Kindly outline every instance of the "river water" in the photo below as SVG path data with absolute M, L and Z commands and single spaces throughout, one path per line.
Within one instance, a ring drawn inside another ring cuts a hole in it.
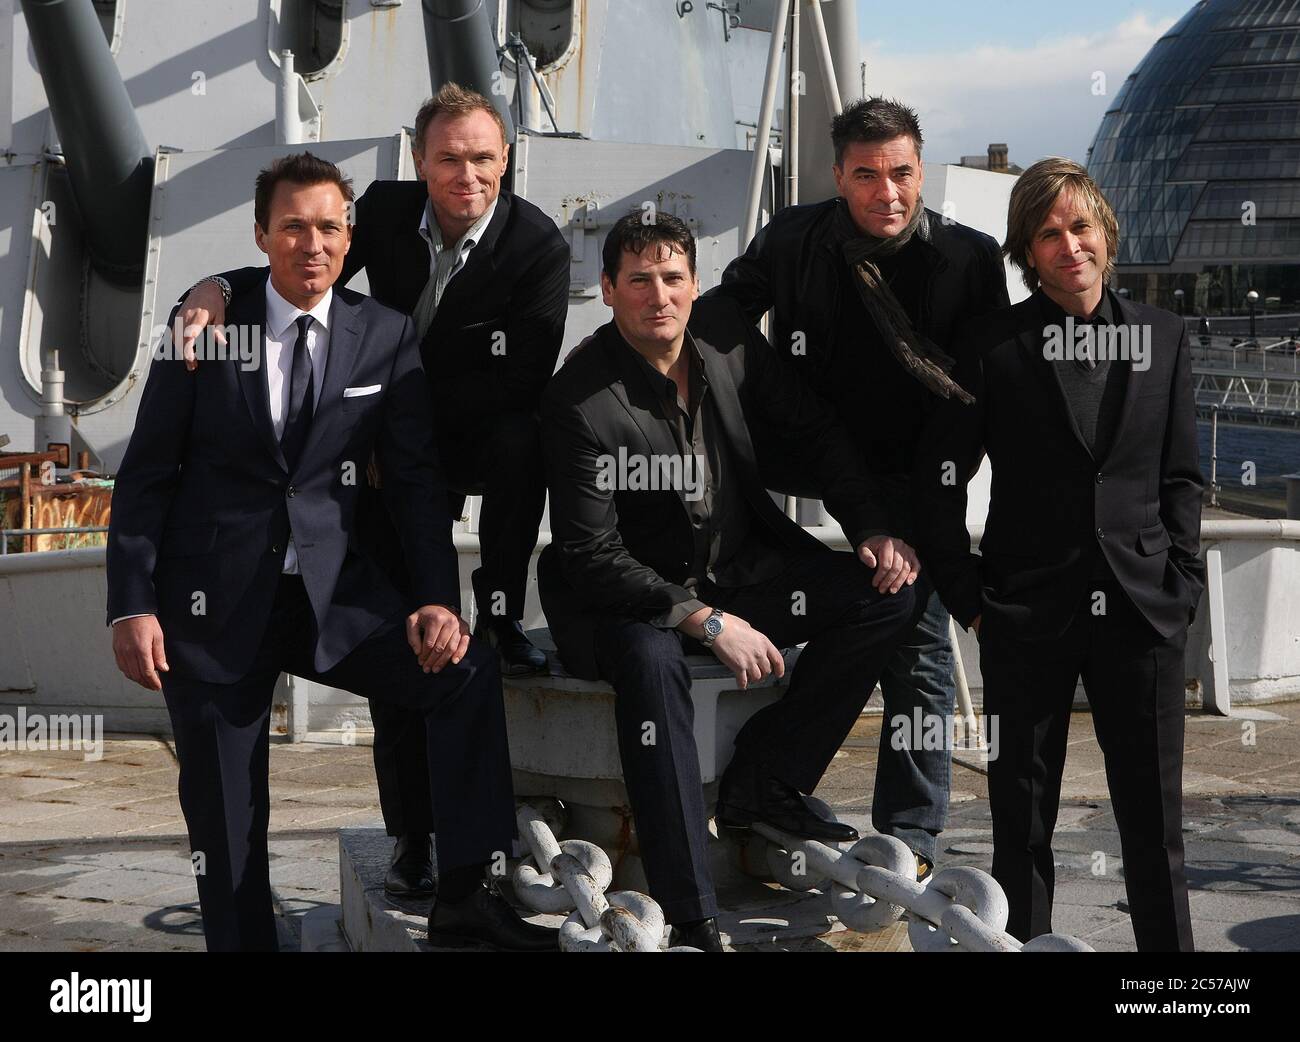
M 1231 426 L 1220 422 L 1218 429 L 1218 481 L 1221 497 L 1242 505 L 1259 500 L 1261 516 L 1285 516 L 1285 484 L 1282 475 L 1300 473 L 1300 429 Z M 1201 469 L 1208 487 L 1211 467 L 1210 448 L 1211 423 L 1198 422 Z M 1254 485 L 1247 484 L 1251 476 L 1247 463 L 1254 463 Z

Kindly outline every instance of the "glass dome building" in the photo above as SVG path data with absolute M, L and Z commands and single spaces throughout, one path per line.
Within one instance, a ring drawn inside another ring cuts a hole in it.
M 1257 291 L 1264 312 L 1300 312 L 1300 0 L 1202 0 L 1161 37 L 1117 92 L 1089 149 L 1088 168 L 1118 213 L 1121 236 L 1115 283 L 1133 298 L 1191 314 L 1244 314 L 1248 291 Z

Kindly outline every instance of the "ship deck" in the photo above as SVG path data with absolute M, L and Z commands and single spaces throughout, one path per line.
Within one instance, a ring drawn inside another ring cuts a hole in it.
M 0 752 L 0 951 L 184 951 L 204 948 L 184 826 L 176 795 L 177 767 L 173 745 L 163 738 L 119 736 L 106 739 L 102 761 L 87 762 L 80 752 Z M 1300 702 L 1285 702 L 1224 718 L 1188 711 L 1184 776 L 1186 857 L 1196 942 L 1200 950 L 1300 950 Z M 375 833 L 379 812 L 370 751 L 363 732 L 355 744 L 273 742 L 271 753 L 271 875 L 284 950 L 347 950 L 340 929 L 340 829 L 345 829 L 349 861 L 364 862 L 359 852 L 383 850 Z M 1118 839 L 1090 714 L 1074 713 L 1057 834 L 1056 929 L 1103 951 L 1132 950 Z M 850 933 L 823 920 L 820 900 L 753 883 L 723 893 L 723 928 L 741 950 L 909 951 L 906 929 L 901 924 L 872 935 Z M 988 870 L 992 848 L 986 777 L 959 754 L 953 769 L 950 826 L 940 838 L 940 868 L 966 864 Z M 867 826 L 881 715 L 867 715 L 842 747 L 817 793 L 846 821 Z M 406 907 L 414 947 L 420 947 L 421 907 Z

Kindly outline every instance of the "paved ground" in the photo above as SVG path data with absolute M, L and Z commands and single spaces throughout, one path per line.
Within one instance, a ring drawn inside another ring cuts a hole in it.
M 156 738 L 108 739 L 101 762 L 85 762 L 80 752 L 0 752 L 0 950 L 194 950 L 203 948 L 184 826 L 176 797 L 176 761 L 170 743 Z M 1300 702 L 1269 706 L 1282 720 L 1242 721 L 1189 714 L 1187 726 L 1185 828 L 1197 945 L 1206 950 L 1300 950 Z M 369 747 L 312 743 L 272 746 L 272 872 L 284 947 L 296 947 L 303 914 L 317 906 L 338 904 L 337 828 L 377 822 L 378 807 Z M 1057 931 L 1082 937 L 1098 949 L 1132 950 L 1133 941 L 1125 910 L 1122 865 L 1101 762 L 1088 713 L 1075 713 L 1057 836 Z M 956 763 L 949 830 L 941 838 L 941 865 L 967 864 L 987 869 L 991 850 L 986 783 L 978 769 Z M 868 815 L 881 717 L 863 717 L 817 793 L 851 821 Z M 905 937 L 883 946 L 905 948 Z

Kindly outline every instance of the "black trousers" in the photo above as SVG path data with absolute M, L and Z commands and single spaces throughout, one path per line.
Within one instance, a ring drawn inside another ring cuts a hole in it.
M 545 505 L 546 491 L 537 419 L 529 413 L 498 414 L 453 440 L 440 436 L 439 449 L 445 476 L 453 491 L 449 507 L 453 518 L 461 516 L 468 490 L 482 495 L 479 528 L 482 565 L 471 576 L 479 614 L 517 621 L 523 618 L 528 573 Z M 428 775 L 423 736 L 418 716 L 392 703 L 373 703 L 371 712 L 375 730 L 373 752 L 383 818 L 389 835 L 432 831 L 432 811 L 423 779 Z M 396 535 L 386 517 L 374 526 L 381 535 L 367 537 L 367 547 L 373 545 L 390 574 L 403 589 L 402 564 Z
M 808 642 L 796 665 L 784 698 L 753 715 L 736 739 L 736 759 L 760 764 L 771 774 L 808 794 L 814 789 L 866 703 L 893 648 L 911 623 L 915 589 L 906 587 L 895 595 L 879 595 L 870 585 L 871 572 L 850 553 L 828 551 L 795 557 L 778 577 L 749 587 L 721 589 L 706 581 L 699 590 L 700 600 L 746 620 L 780 648 Z M 704 806 L 684 638 L 678 631 L 661 629 L 633 618 L 611 616 L 597 628 L 595 649 L 601 676 L 614 687 L 619 749 L 649 889 L 671 923 L 715 916 L 717 904 L 707 860 L 708 814 Z
M 1057 815 L 1073 695 L 1081 676 L 1091 708 L 1119 832 L 1125 882 L 1137 946 L 1140 951 L 1192 951 L 1193 947 L 1182 838 L 1182 772 L 1185 707 L 1184 630 L 1170 638 L 1161 638 L 1112 579 L 1093 584 L 1105 602 L 1088 597 L 1065 633 L 1055 640 L 1024 642 L 991 627 L 979 640 L 985 711 L 997 730 L 998 752 L 989 762 L 989 786 L 994 838 L 993 874 L 1005 891 L 1010 905 L 1009 931 L 1022 941 L 1051 931 L 1054 874 L 1051 841 Z M 1093 603 L 1106 607 L 1103 614 L 1093 614 Z
M 510 855 L 514 833 L 514 805 L 498 662 L 493 651 L 474 641 L 464 660 L 435 674 L 423 672 L 407 643 L 403 619 L 391 620 L 328 672 L 319 673 L 311 666 L 315 637 L 314 618 L 300 577 L 282 577 L 268 628 L 252 671 L 236 684 L 218 684 L 163 673 L 163 686 L 180 764 L 179 793 L 196 867 L 198 889 L 208 951 L 273 950 L 277 947 L 269 879 L 267 833 L 269 820 L 268 727 L 273 689 L 282 671 L 400 706 L 423 719 L 422 735 L 430 768 L 422 784 L 436 811 L 432 821 L 440 870 L 489 861 L 498 850 Z

